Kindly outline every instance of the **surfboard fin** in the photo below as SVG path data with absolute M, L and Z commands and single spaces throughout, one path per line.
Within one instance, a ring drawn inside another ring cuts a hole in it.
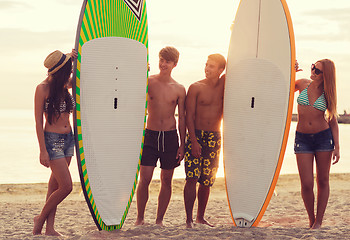
M 245 213 L 235 213 L 234 216 L 234 220 L 237 226 L 240 227 L 251 227 L 254 222 L 255 218 Z

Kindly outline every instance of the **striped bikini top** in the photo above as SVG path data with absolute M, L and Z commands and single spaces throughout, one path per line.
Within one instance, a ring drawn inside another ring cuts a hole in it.
M 312 106 L 313 107 L 321 111 L 326 111 L 327 109 L 327 102 L 325 98 L 324 92 L 323 92 L 320 97 L 316 100 Z M 300 105 L 302 105 L 311 106 L 309 102 L 308 93 L 308 91 L 307 91 L 310 84 L 300 93 L 300 94 L 297 99 L 297 103 Z

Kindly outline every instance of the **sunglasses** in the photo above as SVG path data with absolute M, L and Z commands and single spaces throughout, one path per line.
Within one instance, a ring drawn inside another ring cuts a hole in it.
M 316 68 L 315 64 L 312 64 L 311 66 L 311 70 L 314 70 L 315 74 L 318 75 L 324 72 L 320 70 L 321 69 Z

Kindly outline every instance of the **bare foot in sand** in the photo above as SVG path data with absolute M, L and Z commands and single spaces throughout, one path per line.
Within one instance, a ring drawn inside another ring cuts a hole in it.
M 312 229 L 312 228 L 315 223 L 315 218 L 311 218 L 313 219 L 309 218 L 309 228 Z
M 33 222 L 34 220 L 33 235 L 41 235 L 42 228 L 42 224 L 40 227 L 39 220 L 39 215 L 35 217 L 34 216 Z
M 134 225 L 136 226 L 143 225 L 144 225 L 144 219 L 137 219 Z
M 211 227 L 213 227 L 215 226 L 209 223 L 209 222 L 204 219 L 198 219 L 197 218 L 196 223 L 203 224 L 207 225 Z
M 163 223 L 163 221 L 161 220 L 156 220 L 156 224 L 159 226 L 164 226 Z
M 191 221 L 186 221 L 186 228 L 193 228 L 194 226 L 192 219 Z
M 160 222 L 156 221 L 156 224 L 159 226 L 164 227 L 163 221 Z
M 321 227 L 321 223 L 319 223 L 315 222 L 311 228 L 312 229 L 320 229 Z
M 45 235 L 50 236 L 63 236 L 63 235 L 53 229 L 50 230 L 46 229 Z

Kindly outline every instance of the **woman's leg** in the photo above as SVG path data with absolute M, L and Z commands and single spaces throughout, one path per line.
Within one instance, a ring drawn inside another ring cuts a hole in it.
M 313 170 L 313 166 L 314 154 L 300 153 L 301 154 L 296 154 L 296 156 L 298 167 L 301 185 L 301 193 L 304 203 L 309 219 L 309 227 L 311 228 L 313 225 L 315 221 L 314 204 L 314 194 L 313 189 L 314 181 Z
M 326 208 L 328 202 L 330 189 L 329 184 L 329 178 L 330 168 L 331 162 L 332 152 L 317 152 L 316 155 L 316 171 L 317 175 L 316 179 L 317 185 L 317 206 L 316 219 L 314 224 L 312 227 L 313 229 L 317 229 L 321 227 L 323 218 Z
M 54 230 L 54 223 L 57 207 L 55 207 L 50 213 L 46 221 L 46 230 L 45 235 L 49 235 L 60 236 L 61 234 Z M 46 199 L 46 201 L 48 200 L 52 193 L 58 189 L 58 184 L 52 172 L 51 174 L 48 186 L 48 191 Z M 72 157 L 66 157 L 66 160 L 69 167 L 71 160 Z
M 65 199 L 72 190 L 72 181 L 67 162 L 66 158 L 61 158 L 54 160 L 50 161 L 50 166 L 52 173 L 58 184 L 58 188 L 50 195 L 45 204 L 40 214 L 34 218 L 34 223 L 33 234 L 35 235 L 40 234 L 43 227 L 44 222 L 48 217 L 51 212 L 56 208 L 59 203 Z

